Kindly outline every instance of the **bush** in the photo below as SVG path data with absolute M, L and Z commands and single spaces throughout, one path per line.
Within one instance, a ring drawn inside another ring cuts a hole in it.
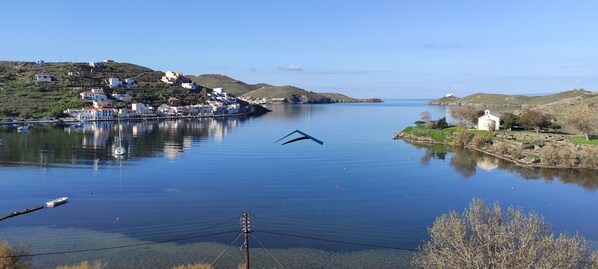
M 485 136 L 481 135 L 475 135 L 473 138 L 471 143 L 473 147 L 480 149 L 488 143 L 488 140 Z
M 521 209 L 509 208 L 505 211 L 496 203 L 490 208 L 481 200 L 474 198 L 470 203 L 469 208 L 462 213 L 451 212 L 438 217 L 428 231 L 431 238 L 420 247 L 421 252 L 415 255 L 413 263 L 416 267 L 429 268 L 598 268 L 598 252 L 592 252 L 588 241 L 579 235 L 571 236 L 562 234 L 555 238 L 553 232 L 540 214 L 532 212 L 528 214 L 523 213 Z
M 462 147 L 466 146 L 469 142 L 470 138 L 471 138 L 472 134 L 466 131 L 459 131 L 455 136 L 453 140 L 453 144 L 456 146 L 460 146 Z
M 27 248 L 24 245 L 14 246 L 9 245 L 7 241 L 0 241 L 0 268 L 20 269 L 24 269 L 29 268 L 27 261 L 23 257 L 23 255 L 28 254 Z
M 509 147 L 506 142 L 502 142 L 497 144 L 496 145 L 496 150 L 498 154 L 503 155 L 507 155 L 508 153 Z
M 443 129 L 449 127 L 448 123 L 446 121 L 446 117 L 442 117 L 432 123 L 432 129 Z
M 88 261 L 82 261 L 81 263 L 73 265 L 67 265 L 59 266 L 55 269 L 102 269 L 107 268 L 107 267 L 106 263 L 102 262 L 101 260 L 97 260 L 92 264 L 90 265 Z
M 522 146 L 518 146 L 512 150 L 511 155 L 512 159 L 517 160 L 523 158 L 523 150 Z

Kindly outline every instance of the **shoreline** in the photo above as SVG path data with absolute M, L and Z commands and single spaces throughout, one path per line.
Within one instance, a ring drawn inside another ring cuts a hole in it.
M 181 119 L 195 119 L 216 118 L 239 117 L 244 117 L 253 115 L 256 112 L 246 112 L 244 113 L 227 114 L 217 115 L 197 115 L 193 116 L 189 115 L 173 116 L 158 116 L 136 117 L 130 117 L 120 118 L 116 117 L 112 119 L 100 119 L 84 121 L 73 119 L 42 120 L 20 120 L 13 122 L 0 122 L 0 126 L 7 126 L 11 127 L 15 126 L 24 125 L 24 124 L 33 126 L 38 125 L 54 125 L 67 124 L 65 125 L 81 123 L 97 122 L 122 121 L 132 121 L 136 122 L 147 121 L 172 120 Z
M 575 166 L 555 165 L 542 164 L 542 159 L 535 159 L 539 154 L 535 150 L 527 154 L 522 154 L 523 157 L 518 159 L 525 159 L 533 157 L 533 161 L 522 162 L 507 155 L 501 154 L 498 152 L 469 145 L 466 145 L 461 148 L 478 152 L 500 159 L 511 162 L 515 165 L 522 167 L 531 168 L 560 169 L 570 169 L 592 171 L 597 171 L 598 168 L 582 167 Z M 402 131 L 397 133 L 393 136 L 393 140 L 403 140 L 410 144 L 433 145 L 441 145 L 449 147 L 459 147 L 453 143 L 434 140 L 433 138 L 425 136 L 416 136 Z

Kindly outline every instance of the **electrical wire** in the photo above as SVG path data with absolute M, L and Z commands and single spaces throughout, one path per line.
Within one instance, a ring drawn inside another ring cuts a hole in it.
M 251 235 L 259 244 L 263 249 L 265 249 L 270 256 L 284 269 L 286 268 L 279 262 L 279 260 L 264 246 L 252 233 Z
M 378 245 L 362 243 L 345 241 L 329 239 L 319 238 L 315 237 L 298 235 L 290 234 L 280 232 L 268 231 L 264 230 L 260 230 L 256 232 L 259 232 L 276 235 L 291 237 L 306 239 L 321 241 L 335 243 L 363 246 L 369 247 L 389 249 L 397 250 L 412 251 L 419 251 L 415 249 L 402 248 L 387 246 Z
M 230 244 L 224 249 L 222 253 L 220 253 L 210 265 L 210 266 L 214 266 L 218 261 L 227 251 L 234 243 L 240 236 L 241 234 L 241 232 L 238 232 L 234 240 L 232 240 Z
M 65 251 L 40 253 L 28 254 L 19 255 L 5 256 L 0 257 L 0 259 L 4 258 L 25 257 L 47 256 L 50 255 L 67 254 L 74 253 L 89 252 L 106 250 L 126 248 L 143 246 L 159 244 L 184 240 L 193 239 L 212 236 L 230 233 L 235 232 L 239 232 L 236 230 L 232 230 L 234 231 L 229 231 L 214 233 L 195 236 L 184 237 L 159 241 L 155 242 L 150 242 L 134 244 L 118 246 L 97 248 L 76 250 Z

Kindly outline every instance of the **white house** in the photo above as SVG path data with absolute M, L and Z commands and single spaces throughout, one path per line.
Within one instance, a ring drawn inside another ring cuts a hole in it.
M 124 80 L 124 86 L 127 88 L 136 88 L 137 86 L 134 80 L 130 78 L 128 78 Z
M 43 67 L 45 64 L 46 63 L 42 60 L 38 60 L 36 63 L 38 67 Z
M 109 78 L 108 80 L 108 84 L 110 88 L 116 88 L 120 87 L 123 83 L 119 78 Z
M 36 80 L 36 81 L 41 82 L 51 82 L 52 80 L 52 79 L 49 75 L 45 74 L 40 74 L 35 76 Z
M 182 83 L 181 86 L 186 89 L 195 90 L 196 88 L 196 86 L 194 82 L 189 82 L 191 83 Z
M 176 84 L 183 75 L 181 72 L 177 72 L 167 71 L 163 77 L 162 76 L 161 81 L 170 85 L 172 85 Z
M 87 91 L 80 93 L 81 99 L 85 100 L 88 102 L 99 101 L 103 100 L 107 100 L 107 96 L 104 94 L 103 89 L 92 89 L 89 91 Z
M 477 129 L 480 130 L 486 130 L 488 131 L 499 130 L 500 120 L 500 118 L 491 114 L 489 110 L 485 110 L 485 111 L 484 115 L 478 118 L 478 124 Z
M 96 108 L 109 108 L 113 107 L 113 101 L 111 100 L 93 100 L 93 107 Z
M 80 121 L 85 121 L 105 119 L 112 119 L 113 117 L 113 109 L 103 108 L 82 108 L 84 109 L 70 110 L 70 109 L 66 111 L 68 113 L 72 116 L 76 118 Z
M 134 111 L 140 112 L 144 113 L 150 111 L 150 108 L 144 104 L 140 103 L 134 103 L 131 105 L 131 109 Z
M 114 93 L 111 95 L 114 99 L 125 102 L 130 102 L 132 99 L 132 97 L 127 93 L 122 94 L 120 93 Z

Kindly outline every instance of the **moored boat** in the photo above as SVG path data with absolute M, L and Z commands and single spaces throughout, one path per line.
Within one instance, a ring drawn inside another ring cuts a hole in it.
M 17 129 L 17 131 L 27 131 L 29 130 L 29 126 L 27 125 L 21 125 L 23 126 L 18 126 Z
M 49 207 L 55 207 L 64 204 L 68 202 L 68 197 L 62 197 L 60 198 L 59 198 L 46 202 L 46 206 Z

